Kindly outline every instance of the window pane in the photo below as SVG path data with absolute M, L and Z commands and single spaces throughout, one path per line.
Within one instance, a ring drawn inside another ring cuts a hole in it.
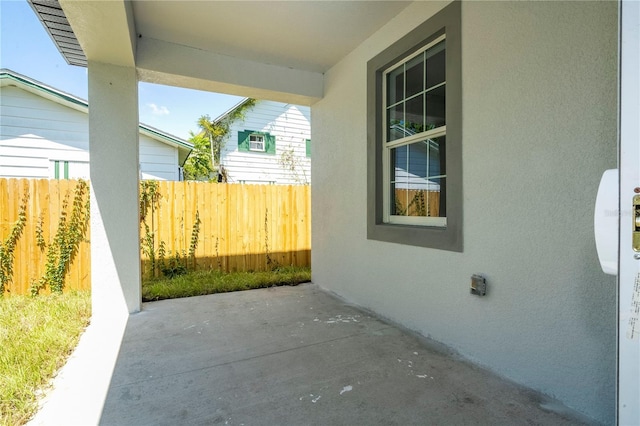
M 427 130 L 445 125 L 446 124 L 445 115 L 445 96 L 446 86 L 441 86 L 428 92 L 426 96 L 426 120 Z
M 387 110 L 387 141 L 391 141 L 402 138 L 408 136 L 408 135 L 404 127 L 404 105 L 402 103 L 388 109 Z
M 390 162 L 391 166 L 390 175 L 390 213 L 393 215 L 404 215 L 406 211 L 406 207 L 407 203 L 406 198 L 406 192 L 399 189 L 407 187 L 407 170 L 408 151 L 406 146 L 390 149 Z
M 390 196 L 391 204 L 389 212 L 393 215 L 421 217 L 446 217 L 446 190 L 445 186 L 446 176 L 445 151 L 445 136 L 437 138 L 432 138 L 396 148 L 390 150 L 391 175 Z
M 430 188 L 428 192 L 428 204 L 429 216 L 434 217 L 446 217 L 446 177 L 436 178 L 429 179 L 430 184 Z
M 445 67 L 445 40 L 427 51 L 426 54 L 427 59 L 426 64 L 427 69 L 426 76 L 426 88 L 428 89 L 445 81 L 446 76 Z
M 445 136 L 437 138 L 428 139 L 428 172 L 426 176 L 429 177 L 446 176 L 446 156 L 445 158 L 446 147 Z
M 419 95 L 407 101 L 405 105 L 406 111 L 405 119 L 406 121 L 405 127 L 407 130 L 407 136 L 424 131 L 424 95 Z
M 423 83 L 424 81 L 424 52 L 413 59 L 406 64 L 406 99 L 420 92 L 424 91 Z
M 426 190 L 422 190 L 410 189 L 406 191 L 407 203 L 406 216 L 421 217 L 425 217 L 429 216 L 428 206 L 428 202 L 429 192 Z
M 408 154 L 407 146 L 402 146 L 390 150 L 391 168 L 391 182 L 406 184 L 407 180 L 407 168 Z
M 389 209 L 391 215 L 404 215 L 405 210 L 404 208 L 405 202 L 401 194 L 398 194 L 396 188 L 396 184 L 391 182 L 390 189 L 390 204 Z
M 407 161 L 409 177 L 413 178 L 417 177 L 420 178 L 427 178 L 427 174 L 428 154 L 427 149 L 428 147 L 425 141 L 421 141 L 408 145 L 408 163 Z
M 399 67 L 392 71 L 387 75 L 387 102 L 386 106 L 392 105 L 404 99 L 404 65 L 400 65 Z

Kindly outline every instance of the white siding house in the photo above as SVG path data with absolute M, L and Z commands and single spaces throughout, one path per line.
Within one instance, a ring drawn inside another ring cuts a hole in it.
M 310 107 L 263 100 L 257 100 L 255 106 L 246 111 L 244 119 L 232 123 L 227 141 L 221 152 L 221 162 L 228 174 L 229 182 L 288 184 L 307 184 L 311 181 L 310 134 Z M 244 100 L 228 112 L 219 117 L 214 121 L 221 121 L 232 111 L 242 106 L 248 100 Z
M 89 134 L 87 102 L 12 71 L 2 70 L 0 74 L 0 177 L 13 178 L 82 178 L 89 179 Z M 193 147 L 188 142 L 145 125 L 140 124 L 140 175 L 141 179 L 181 180 L 181 167 Z

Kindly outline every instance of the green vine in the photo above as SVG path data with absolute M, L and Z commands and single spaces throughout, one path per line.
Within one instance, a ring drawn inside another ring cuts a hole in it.
M 396 196 L 394 201 L 395 205 L 395 215 L 403 216 L 407 215 L 409 211 L 410 213 L 412 206 L 414 210 L 412 215 L 417 216 L 429 216 L 429 207 L 427 203 L 425 198 L 424 191 L 418 191 L 413 197 L 406 207 L 404 207 L 401 201 Z
M 199 216 L 199 212 L 197 209 L 196 212 L 195 221 L 192 228 L 190 244 L 188 253 L 189 257 L 193 262 L 193 268 L 195 269 L 196 266 L 195 253 L 198 245 L 201 221 Z
M 13 279 L 13 269 L 14 253 L 16 245 L 24 230 L 27 220 L 26 210 L 29 197 L 29 194 L 26 190 L 19 208 L 18 215 L 18 219 L 12 227 L 10 234 L 4 242 L 0 242 L 0 296 L 3 295 L 7 284 Z
M 39 216 L 38 221 L 36 224 L 36 241 L 37 245 L 41 252 L 43 252 L 46 247 L 46 242 L 43 235 L 44 214 L 42 212 Z
M 191 132 L 190 142 L 194 144 L 193 151 L 185 163 L 184 170 L 186 180 L 211 180 L 223 182 L 227 182 L 228 176 L 224 168 L 220 163 L 222 151 L 224 147 L 232 125 L 235 121 L 244 120 L 246 112 L 255 106 L 256 100 L 248 97 L 243 103 L 221 118 L 213 121 L 209 115 L 202 115 L 197 121 L 199 132 L 196 134 Z M 210 175 L 214 173 L 213 179 Z
M 157 181 L 150 180 L 140 181 L 140 198 L 139 202 L 140 204 L 139 208 L 140 214 L 140 222 L 145 222 L 149 209 L 151 209 L 152 213 L 158 208 L 159 200 L 161 199 L 161 195 L 159 192 L 159 185 Z
M 164 275 L 169 278 L 173 278 L 177 276 L 183 275 L 187 273 L 186 258 L 186 254 L 183 250 L 182 256 L 177 249 L 173 256 L 169 258 L 166 264 L 162 266 L 161 270 Z
M 159 202 L 161 195 L 159 192 L 159 185 L 157 181 L 149 180 L 140 182 L 140 190 L 139 209 L 140 221 L 143 225 L 144 229 L 144 233 L 141 238 L 140 242 L 142 252 L 149 258 L 151 275 L 155 275 L 157 265 L 155 247 L 155 236 L 150 227 L 147 221 L 147 216 L 150 211 L 152 215 L 159 206 Z
M 196 211 L 195 221 L 192 228 L 190 242 L 188 252 L 176 250 L 173 255 L 167 250 L 165 241 L 159 239 L 157 251 L 156 248 L 156 237 L 153 231 L 153 224 L 149 225 L 148 217 L 150 212 L 152 214 L 159 208 L 159 202 L 162 197 L 159 191 L 159 183 L 156 181 L 142 181 L 140 184 L 140 221 L 143 227 L 143 234 L 140 240 L 141 251 L 149 259 L 149 272 L 152 277 L 157 276 L 159 272 L 168 277 L 172 277 L 186 273 L 189 261 L 192 261 L 194 270 L 196 266 L 195 255 L 199 241 L 201 220 L 199 215 L 199 211 Z M 184 228 L 184 218 L 180 218 L 180 226 Z
M 267 268 L 273 270 L 279 267 L 278 261 L 272 258 L 269 246 L 269 233 L 268 208 L 265 211 L 265 219 L 264 223 L 265 227 L 265 250 L 266 264 Z
M 64 198 L 56 232 L 52 242 L 47 246 L 42 234 L 42 215 L 35 230 L 37 242 L 41 250 L 47 249 L 46 255 L 45 274 L 36 282 L 32 283 L 31 294 L 35 296 L 48 285 L 53 293 L 59 293 L 63 291 L 66 275 L 78 252 L 80 243 L 84 240 L 89 227 L 90 212 L 89 185 L 83 180 L 79 180 L 75 188 L 70 215 L 68 211 L 70 193 L 68 191 Z

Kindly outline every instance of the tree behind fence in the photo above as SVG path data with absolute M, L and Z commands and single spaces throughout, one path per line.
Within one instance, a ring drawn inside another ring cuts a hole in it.
M 160 196 L 156 206 L 148 212 L 145 221 L 149 227 L 149 233 L 141 220 L 140 238 L 148 243 L 151 233 L 156 267 L 152 272 L 150 255 L 142 254 L 143 279 L 162 274 L 160 266 L 160 253 L 164 251 L 164 262 L 169 263 L 176 255 L 192 269 L 219 269 L 225 271 L 241 271 L 264 270 L 287 265 L 310 266 L 311 228 L 310 186 L 250 185 L 159 181 L 156 186 Z M 13 294 L 29 294 L 29 287 L 44 274 L 46 253 L 38 247 L 37 228 L 42 227 L 41 235 L 47 242 L 55 235 L 64 198 L 67 194 L 72 198 L 77 181 L 56 180 L 0 179 L 0 241 L 5 241 L 18 218 L 23 195 L 28 194 L 26 209 L 27 218 L 23 232 L 16 245 L 13 264 L 13 278 L 6 288 Z M 65 289 L 90 289 L 90 242 L 81 242 L 78 253 L 70 267 L 65 279 Z M 194 229 L 198 236 L 194 245 Z M 201 222 L 194 228 L 197 217 Z

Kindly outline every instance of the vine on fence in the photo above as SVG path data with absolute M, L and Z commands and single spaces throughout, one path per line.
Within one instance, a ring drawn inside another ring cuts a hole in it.
M 140 221 L 143 225 L 144 229 L 144 234 L 141 238 L 140 242 L 142 252 L 149 258 L 151 275 L 154 276 L 156 269 L 155 236 L 147 222 L 147 216 L 150 210 L 152 215 L 159 206 L 159 202 L 161 195 L 158 190 L 159 186 L 157 181 L 140 181 L 140 192 L 139 209 Z
M 75 187 L 70 216 L 67 211 L 69 204 L 69 191 L 65 194 L 55 235 L 51 243 L 47 244 L 43 236 L 43 215 L 39 215 L 39 220 L 36 226 L 36 236 L 37 244 L 41 251 L 47 250 L 46 255 L 45 274 L 36 282 L 32 283 L 31 294 L 35 296 L 48 285 L 52 292 L 59 293 L 63 291 L 66 275 L 78 252 L 80 243 L 84 240 L 89 227 L 90 207 L 89 186 L 84 180 L 79 180 Z
M 198 209 L 196 212 L 195 221 L 192 228 L 190 244 L 189 249 L 189 257 L 193 262 L 193 267 L 195 270 L 196 266 L 195 254 L 198 244 L 200 229 L 201 222 Z
M 265 222 L 264 220 L 265 228 L 265 248 L 266 264 L 267 268 L 271 268 L 273 270 L 279 267 L 279 263 L 274 259 L 271 256 L 269 245 L 269 229 L 268 212 L 269 214 L 268 208 L 265 211 Z
M 170 278 L 187 273 L 189 260 L 193 262 L 193 270 L 196 266 L 195 255 L 199 240 L 201 220 L 200 221 L 199 211 L 196 211 L 195 220 L 192 229 L 190 243 L 188 252 L 177 250 L 172 255 L 171 251 L 167 251 L 165 242 L 161 238 L 158 242 L 158 250 L 155 249 L 156 236 L 153 230 L 153 223 L 150 227 L 147 218 L 150 212 L 152 214 L 159 208 L 159 202 L 162 197 L 159 191 L 159 185 L 157 181 L 142 181 L 140 184 L 140 221 L 143 225 L 144 231 L 140 241 L 142 253 L 149 259 L 149 272 L 152 277 L 159 271 L 164 275 Z
M 29 194 L 26 190 L 19 208 L 18 219 L 13 226 L 9 235 L 5 241 L 0 243 L 0 297 L 4 294 L 5 286 L 13 279 L 13 270 L 14 252 L 16 245 L 24 230 L 27 220 L 26 211 Z

